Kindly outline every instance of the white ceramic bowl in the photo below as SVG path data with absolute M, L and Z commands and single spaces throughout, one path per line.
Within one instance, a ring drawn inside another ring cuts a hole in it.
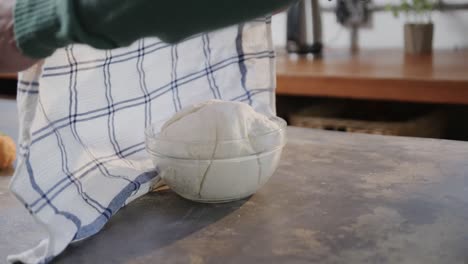
M 280 118 L 275 117 L 271 119 L 278 124 L 279 129 L 252 137 L 240 139 L 223 141 L 198 142 L 179 140 L 164 140 L 154 127 L 149 127 L 146 132 L 146 147 L 166 184 L 179 195 L 190 200 L 210 203 L 227 202 L 245 198 L 253 194 L 264 185 L 276 170 L 286 141 L 286 122 Z

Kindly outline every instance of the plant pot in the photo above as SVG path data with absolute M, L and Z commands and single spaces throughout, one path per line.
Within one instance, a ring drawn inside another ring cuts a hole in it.
M 408 54 L 428 54 L 432 53 L 434 24 L 430 23 L 418 24 L 412 23 L 408 23 L 404 25 L 404 30 L 405 52 Z

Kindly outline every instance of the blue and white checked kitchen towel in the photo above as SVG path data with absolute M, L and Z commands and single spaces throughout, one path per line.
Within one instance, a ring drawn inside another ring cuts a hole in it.
M 59 50 L 42 64 L 34 67 L 21 75 L 18 90 L 18 104 L 20 116 L 20 155 L 16 172 L 11 184 L 11 190 L 31 214 L 48 231 L 48 236 L 35 248 L 18 255 L 8 257 L 9 262 L 20 261 L 27 263 L 47 263 L 60 253 L 72 242 L 86 238 L 97 233 L 121 207 L 149 191 L 159 178 L 144 148 L 144 128 L 152 123 L 161 124 L 181 108 L 213 98 L 247 102 L 262 113 L 275 114 L 274 90 L 275 85 L 273 52 L 269 18 L 261 19 L 208 34 L 199 35 L 177 45 L 169 45 L 154 39 L 143 39 L 126 48 L 104 51 L 76 45 Z

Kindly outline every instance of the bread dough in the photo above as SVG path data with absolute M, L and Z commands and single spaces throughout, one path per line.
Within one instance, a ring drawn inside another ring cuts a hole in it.
M 245 103 L 237 102 L 231 102 L 216 100 L 211 100 L 206 102 L 189 107 L 179 112 L 164 124 L 160 133 L 160 140 L 155 150 L 165 155 L 179 158 L 196 159 L 220 159 L 246 156 L 267 151 L 281 144 L 279 134 L 275 133 L 280 129 L 279 124 L 263 114 L 258 113 L 251 107 Z

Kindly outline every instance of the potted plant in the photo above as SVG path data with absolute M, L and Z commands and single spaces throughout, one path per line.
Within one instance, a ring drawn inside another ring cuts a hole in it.
M 431 16 L 434 5 L 431 0 L 401 0 L 401 4 L 394 6 L 389 6 L 388 9 L 392 11 L 395 17 L 399 17 L 400 13 L 404 13 L 407 21 L 404 26 L 404 42 L 405 52 L 408 54 L 427 54 L 432 52 L 434 27 Z

